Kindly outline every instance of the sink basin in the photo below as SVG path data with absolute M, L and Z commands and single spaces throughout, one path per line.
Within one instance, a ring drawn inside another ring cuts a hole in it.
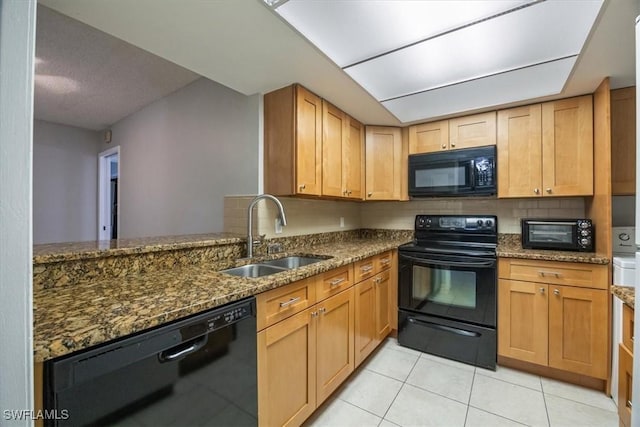
M 263 261 L 262 264 L 270 266 L 274 266 L 283 268 L 290 269 L 301 267 L 312 264 L 318 262 L 326 260 L 326 258 L 315 257 L 297 256 L 290 256 L 284 258 L 266 261 Z
M 278 273 L 287 270 L 287 268 L 280 267 L 271 265 L 259 264 L 250 264 L 242 266 L 233 268 L 219 271 L 219 272 L 236 276 L 256 278 Z

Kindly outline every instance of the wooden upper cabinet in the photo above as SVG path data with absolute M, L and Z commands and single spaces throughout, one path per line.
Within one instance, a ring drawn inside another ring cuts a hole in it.
M 542 169 L 543 179 L 542 183 L 544 195 L 559 196 L 593 195 L 593 112 L 592 95 L 577 97 L 542 104 Z
M 496 111 L 478 114 L 434 122 L 415 125 L 409 127 L 409 154 L 427 153 L 452 149 L 469 148 L 496 144 Z
M 344 191 L 346 191 L 346 197 L 360 200 L 364 199 L 365 168 L 364 145 L 364 125 L 351 117 L 347 116 L 348 121 L 347 132 L 347 139 L 346 144 L 343 144 L 343 175 Z
M 449 143 L 449 124 L 447 119 L 442 121 L 414 125 L 409 127 L 409 154 L 435 152 L 448 149 Z
M 455 118 L 449 120 L 449 149 L 456 149 L 476 147 L 496 144 L 496 111 Z
M 366 189 L 365 200 L 401 200 L 401 180 L 408 178 L 402 174 L 403 168 L 401 129 L 394 127 L 366 126 L 365 153 L 366 158 L 365 165 L 366 176 L 365 185 Z
M 299 85 L 292 85 L 264 95 L 264 144 L 265 192 L 277 195 L 321 195 L 322 185 L 322 99 Z
M 498 124 L 497 150 L 498 178 L 498 197 L 528 197 L 540 195 L 540 187 L 542 179 L 541 154 L 541 104 L 538 104 L 499 111 L 497 120 Z
M 346 145 L 347 135 L 347 118 L 345 113 L 327 102 L 322 100 L 322 119 L 323 128 L 322 151 L 322 196 L 343 197 L 343 172 L 345 160 L 343 157 L 343 144 Z
M 593 112 L 592 97 L 588 95 L 579 97 L 499 111 L 498 116 L 498 197 L 582 196 L 593 195 Z
M 636 183 L 635 169 L 636 159 L 636 87 L 628 87 L 611 91 L 611 144 L 612 148 L 611 159 L 612 195 L 634 195 Z

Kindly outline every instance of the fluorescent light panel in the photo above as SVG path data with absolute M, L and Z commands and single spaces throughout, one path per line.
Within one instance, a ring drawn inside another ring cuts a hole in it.
M 366 1 L 324 0 L 320 1 L 291 0 L 277 7 L 276 11 L 338 65 L 344 67 L 439 34 L 529 3 L 534 0 L 456 1 L 442 1 L 386 0 Z
M 401 98 L 382 102 L 384 106 L 402 122 L 413 122 L 425 119 L 454 114 L 464 111 L 468 111 L 530 99 L 553 95 L 560 92 L 576 61 L 577 56 L 567 58 L 484 78 L 424 92 Z
M 345 69 L 349 75 L 380 101 L 457 83 L 578 54 L 581 49 L 600 8 L 600 2 L 584 2 L 577 7 L 571 0 L 541 3 L 456 31 Z

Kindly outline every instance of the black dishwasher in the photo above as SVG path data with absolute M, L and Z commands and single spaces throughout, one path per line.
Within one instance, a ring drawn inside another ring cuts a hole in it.
M 94 426 L 121 425 L 144 426 L 257 426 L 257 371 L 255 299 L 253 297 L 198 314 L 175 322 L 69 356 L 45 362 L 44 372 L 45 378 L 44 407 L 68 415 L 67 419 L 49 420 L 48 426 Z

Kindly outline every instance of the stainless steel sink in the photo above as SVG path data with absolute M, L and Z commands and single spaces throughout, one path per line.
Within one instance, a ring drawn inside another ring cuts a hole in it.
M 287 268 L 280 267 L 271 265 L 259 264 L 249 264 L 242 266 L 233 268 L 219 271 L 219 272 L 236 276 L 245 277 L 249 277 L 254 278 L 261 277 L 282 272 L 287 270 Z
M 266 261 L 263 261 L 262 264 L 290 269 L 302 267 L 308 265 L 322 261 L 326 260 L 327 258 L 316 257 L 298 256 L 290 256 L 284 258 Z

